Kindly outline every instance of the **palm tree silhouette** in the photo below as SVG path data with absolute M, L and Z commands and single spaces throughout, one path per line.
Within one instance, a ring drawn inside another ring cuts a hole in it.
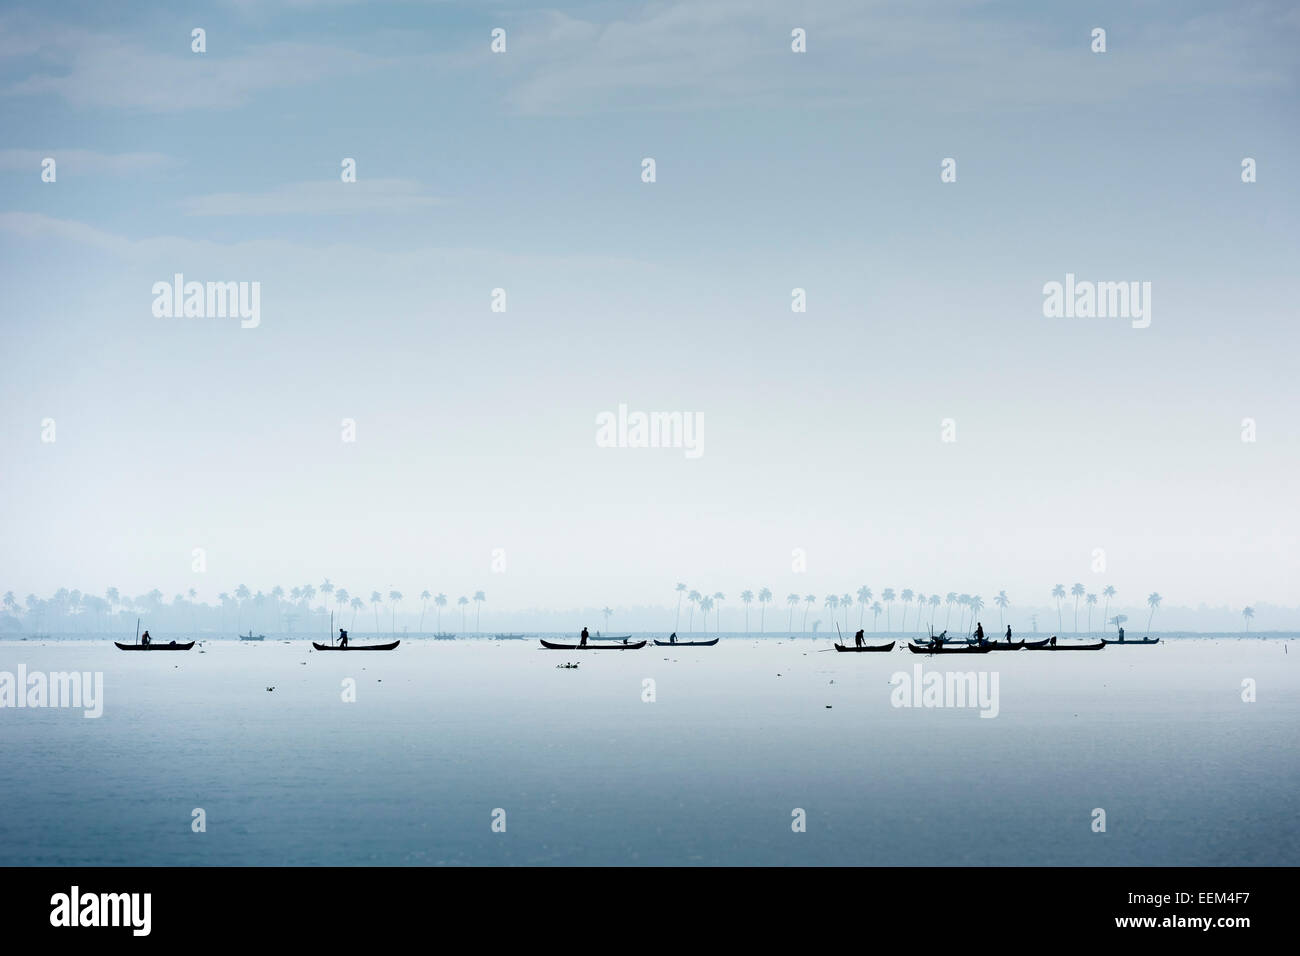
M 721 604 L 725 599 L 725 595 L 721 592 L 715 592 L 712 597 L 714 602 L 717 604 L 717 612 L 715 615 L 715 631 L 720 630 L 720 618 Z
M 1150 611 L 1148 625 L 1148 636 L 1150 632 L 1151 621 L 1153 617 L 1155 609 L 1160 605 L 1162 598 L 1157 592 L 1152 592 L 1147 599 L 1147 603 L 1151 609 Z
M 895 599 L 896 595 L 892 588 L 885 588 L 881 593 L 881 597 L 885 602 L 885 606 L 887 622 L 887 633 L 892 633 L 891 617 L 892 603 Z
M 853 602 L 853 595 L 846 593 L 840 596 L 840 605 L 844 613 L 844 627 L 846 631 L 849 627 L 849 622 L 848 618 Z
M 873 613 L 873 632 L 878 631 L 878 618 L 883 609 L 879 601 L 874 602 L 871 607 Z
M 969 603 L 972 615 L 972 621 L 974 623 L 979 613 L 985 605 L 982 599 L 979 595 L 975 595 L 970 598 Z
M 1246 633 L 1249 633 L 1249 625 L 1255 614 L 1254 608 L 1248 606 L 1243 609 L 1242 614 L 1245 621 L 1245 625 Z
M 608 632 L 608 621 L 614 611 L 606 605 L 602 610 L 602 614 L 604 619 L 606 632 Z
M 218 599 L 221 605 L 221 628 L 224 632 L 224 622 L 226 606 L 230 599 L 228 592 L 223 592 L 218 595 Z
M 773 594 L 769 588 L 765 587 L 760 590 L 758 597 L 760 604 L 760 633 L 764 633 L 765 629 L 765 605 L 772 600 Z
M 1108 616 L 1108 611 L 1110 599 L 1117 594 L 1115 587 L 1107 584 L 1102 593 L 1106 599 L 1103 614 L 1103 628 Z
M 866 609 L 872 600 L 873 596 L 871 589 L 864 585 L 859 588 L 856 594 L 860 607 L 860 618 L 859 622 L 860 628 L 862 628 Z
M 481 632 L 480 624 L 481 604 L 486 600 L 484 591 L 479 590 L 474 593 L 473 599 L 476 603 L 476 634 Z
M 802 629 L 806 634 L 807 628 L 807 614 L 811 607 L 815 604 L 816 598 L 814 594 L 809 594 L 804 597 L 805 606 Z
M 344 588 L 336 588 L 334 592 L 335 601 L 338 606 L 338 619 L 341 624 L 345 608 L 349 605 L 350 597 L 349 592 Z
M 1073 596 L 1075 600 L 1074 625 L 1074 633 L 1078 634 L 1077 621 L 1079 599 L 1085 594 L 1086 588 L 1080 583 L 1075 583 L 1072 587 L 1070 592 Z
M 1096 593 L 1088 593 L 1085 598 L 1085 602 L 1088 607 L 1088 634 L 1091 635 L 1091 617 L 1092 611 L 1098 600 Z
M 958 604 L 961 609 L 959 623 L 959 628 L 964 634 L 970 630 L 966 625 L 966 611 L 971 603 L 971 596 L 964 593 L 958 596 Z
M 994 599 L 995 604 L 999 607 L 999 631 L 1004 631 L 1004 611 L 1009 605 L 1009 599 L 1005 590 L 1000 590 Z
M 917 592 L 916 596 L 916 600 L 918 604 L 918 609 L 917 628 L 919 633 L 921 627 L 921 623 L 924 616 L 924 610 L 926 603 L 926 597 L 922 592 Z
M 754 593 L 750 590 L 746 589 L 741 592 L 740 598 L 745 607 L 745 633 L 749 634 L 749 607 L 754 598 Z
M 835 610 L 839 605 L 839 595 L 831 594 L 824 599 L 824 607 L 830 611 L 830 617 L 833 623 L 835 620 Z
M 790 609 L 789 613 L 788 630 L 792 631 L 792 619 L 793 611 L 799 604 L 801 600 L 799 595 L 795 593 L 790 593 L 787 597 L 787 603 Z
M 1052 597 L 1056 598 L 1058 606 L 1058 632 L 1063 632 L 1063 624 L 1061 618 L 1061 600 L 1066 596 L 1065 587 L 1061 584 L 1057 584 L 1051 591 Z
M 914 596 L 913 589 L 907 588 L 902 590 L 900 597 L 903 603 L 902 620 L 900 624 L 900 630 L 906 634 L 906 615 L 908 607 Z
M 372 605 L 375 617 L 375 633 L 379 634 L 378 627 L 379 627 L 378 614 L 379 606 L 382 602 L 382 596 L 380 592 L 376 590 L 370 595 L 370 602 Z
M 702 626 L 703 630 L 707 635 L 707 615 L 714 606 L 714 599 L 709 596 L 704 596 L 700 602 L 700 606 L 702 613 Z
M 674 630 L 675 631 L 680 629 L 680 607 L 683 594 L 687 591 L 687 586 L 683 583 L 678 582 L 675 587 L 677 594 L 677 606 Z
M 942 598 L 938 593 L 930 595 L 929 600 L 929 605 L 931 610 L 930 623 L 931 630 L 933 627 L 934 621 L 934 617 L 938 607 L 942 604 Z
M 703 596 L 698 590 L 691 590 L 688 594 L 687 598 L 691 605 L 688 627 L 688 633 L 693 632 L 693 619 L 696 608 L 699 606 Z
M 945 631 L 950 627 L 951 610 L 958 601 L 958 596 L 956 592 L 947 592 L 945 599 L 948 609 L 945 624 Z
M 437 609 L 436 614 L 437 615 L 436 622 L 437 632 L 442 634 L 440 621 L 442 608 L 447 605 L 447 598 L 445 594 L 441 592 L 434 597 L 434 602 Z
M 350 628 L 354 628 L 356 615 L 358 610 L 363 609 L 365 605 L 363 600 L 359 596 L 350 598 L 349 606 L 352 610 L 352 618 L 350 624 Z
M 403 598 L 402 592 L 395 590 L 390 590 L 389 597 L 391 603 L 392 617 L 392 634 L 396 637 L 395 622 L 395 616 L 397 608 Z
M 465 617 L 466 609 L 469 603 L 469 599 L 463 595 L 457 599 L 457 605 L 461 608 L 462 620 L 462 633 L 465 629 Z

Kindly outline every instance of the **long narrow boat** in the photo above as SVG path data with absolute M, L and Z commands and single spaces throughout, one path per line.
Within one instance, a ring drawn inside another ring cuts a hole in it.
M 631 640 L 632 634 L 622 635 L 603 635 L 598 631 L 593 635 L 589 635 L 589 640 L 620 641 Z
M 192 648 L 195 642 L 178 643 L 174 641 L 166 644 L 153 643 L 147 644 L 125 644 L 118 642 L 114 642 L 118 649 L 126 651 L 186 651 Z
M 349 644 L 345 646 L 337 645 L 324 645 L 313 641 L 313 647 L 319 651 L 389 651 L 394 649 L 400 644 L 400 640 L 389 643 L 368 645 L 359 645 Z
M 964 645 L 953 647 L 947 646 L 919 645 L 909 642 L 908 647 L 912 653 L 921 654 L 979 654 L 986 653 L 990 650 L 987 645 Z
M 1113 645 L 1149 645 L 1158 644 L 1161 639 L 1148 637 L 1143 639 L 1137 640 L 1102 639 L 1102 644 Z
M 647 642 L 643 640 L 635 643 L 593 644 L 582 645 L 574 644 L 563 644 L 553 643 L 541 638 L 541 646 L 547 649 L 580 650 L 627 650 L 643 648 Z
M 250 632 L 247 635 L 239 634 L 239 640 L 244 641 L 260 642 L 265 640 L 265 635 L 258 635 L 254 636 L 250 628 Z
M 654 640 L 655 646 L 666 647 L 691 647 L 698 646 L 702 647 L 713 646 L 718 643 L 719 638 L 715 638 L 711 640 L 699 641 L 675 641 L 677 642 Z
M 521 633 L 519 634 L 509 633 L 507 634 L 499 633 L 494 635 L 496 640 L 521 640 L 525 639 L 527 635 Z
M 1049 643 L 1041 645 L 1028 646 L 1027 649 L 1039 651 L 1096 651 L 1105 648 L 1105 641 L 1099 641 L 1092 644 L 1062 644 L 1052 645 Z
M 1051 638 L 1045 638 L 1038 641 L 1025 641 L 1023 646 L 1027 649 L 1034 649 L 1043 647 L 1047 645 L 1050 639 Z
M 885 652 L 894 650 L 896 642 L 892 641 L 886 644 L 880 645 L 848 646 L 838 643 L 833 644 L 837 652 Z
M 1016 651 L 1025 647 L 1025 640 L 1008 642 L 1004 641 L 1000 642 L 995 641 L 987 642 L 986 645 L 990 651 Z

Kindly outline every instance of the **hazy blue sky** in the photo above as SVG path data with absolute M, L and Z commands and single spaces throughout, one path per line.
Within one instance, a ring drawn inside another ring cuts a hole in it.
M 954 590 L 1045 603 L 1053 583 L 1115 584 L 1127 598 L 1158 589 L 1169 604 L 1297 602 L 1297 349 L 1299 9 L 1291 3 L 827 3 L 701 2 L 571 4 L 272 2 L 6 4 L 0 16 L 0 279 L 4 292 L 0 590 L 224 590 L 330 579 L 350 589 L 486 590 L 495 607 L 668 603 L 675 580 L 711 591 Z M 191 280 L 261 282 L 261 323 L 153 316 L 151 286 L 179 272 Z M 1044 318 L 1042 286 L 1065 278 L 1152 283 L 1152 321 Z M 595 417 L 618 408 L 702 414 L 705 452 L 596 447 Z M 490 31 L 505 27 L 509 52 L 490 53 Z M 358 183 L 340 182 L 342 158 L 356 158 Z M 790 51 L 791 28 L 807 29 L 807 53 Z M 1107 29 L 1107 53 L 1090 52 L 1092 28 Z M 939 182 L 944 157 L 957 159 L 957 183 Z M 1242 158 L 1258 161 L 1258 183 L 1241 182 Z M 191 28 L 206 29 L 207 53 L 191 53 Z M 194 547 L 207 549 L 207 574 L 190 572 Z M 793 287 L 807 289 L 808 312 L 790 311 Z M 657 160 L 657 183 L 641 182 L 642 157 Z M 495 287 L 507 289 L 508 312 L 489 311 Z M 41 182 L 44 156 L 57 159 L 57 182 Z M 940 442 L 942 419 L 956 420 L 957 442 Z M 356 443 L 340 440 L 342 418 L 356 419 Z M 791 572 L 794 548 L 807 551 L 807 574 Z M 1106 549 L 1108 571 L 1092 573 L 1093 548 Z M 1258 441 L 1240 440 L 1246 417 L 1257 421 Z M 45 418 L 56 420 L 57 441 L 41 442 Z

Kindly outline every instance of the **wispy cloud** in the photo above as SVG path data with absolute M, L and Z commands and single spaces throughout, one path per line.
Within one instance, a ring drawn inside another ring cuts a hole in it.
M 336 215 L 369 212 L 402 213 L 437 205 L 441 200 L 428 194 L 422 185 L 413 180 L 395 179 L 360 180 L 354 183 L 316 181 L 288 184 L 275 189 L 257 193 L 228 192 L 193 197 L 181 200 L 181 207 L 188 215 L 211 216 L 304 214 Z
M 114 154 L 82 149 L 53 148 L 45 150 L 25 149 L 0 149 L 0 170 L 26 172 L 36 175 L 44 158 L 50 157 L 56 160 L 60 174 L 87 175 L 116 175 L 131 174 L 142 170 L 163 168 L 174 164 L 173 158 L 164 154 L 153 152 L 123 153 Z

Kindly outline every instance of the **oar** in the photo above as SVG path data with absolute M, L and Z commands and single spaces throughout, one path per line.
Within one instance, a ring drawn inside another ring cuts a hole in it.
M 137 625 L 136 638 L 135 643 L 138 644 L 139 642 L 139 630 L 140 618 L 137 618 Z

